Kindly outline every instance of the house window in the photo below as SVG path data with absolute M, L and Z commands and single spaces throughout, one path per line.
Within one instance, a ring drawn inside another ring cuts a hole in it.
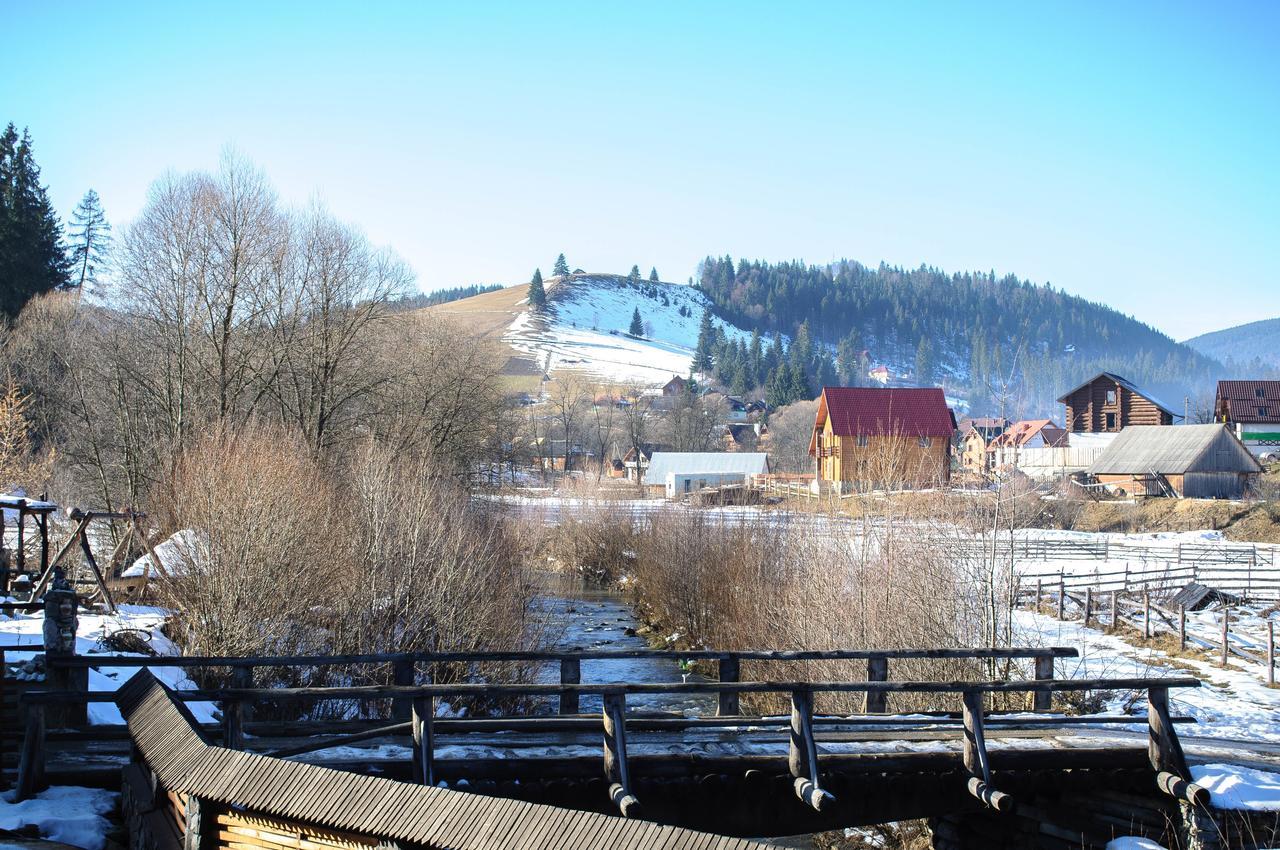
M 1116 390 L 1112 389 L 1107 389 L 1105 396 L 1105 403 L 1108 405 L 1112 405 L 1116 403 Z
M 931 437 L 920 437 L 918 443 L 921 448 L 927 448 L 931 447 L 932 441 Z
M 1265 397 L 1264 388 L 1255 388 L 1255 397 L 1260 399 Z
M 861 434 L 857 436 L 857 446 L 861 448 L 867 447 L 869 443 L 869 436 L 865 434 Z
M 1257 408 L 1257 415 L 1260 417 L 1267 417 L 1270 415 L 1268 406 L 1261 406 Z
M 1112 431 L 1116 429 L 1116 414 L 1110 412 L 1105 414 L 1105 430 Z

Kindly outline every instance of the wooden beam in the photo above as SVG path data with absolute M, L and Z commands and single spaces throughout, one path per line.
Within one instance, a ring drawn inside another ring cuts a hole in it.
M 1012 812 L 1016 806 L 1012 797 L 994 788 L 991 782 L 991 767 L 985 740 L 982 692 L 967 691 L 962 694 L 964 728 L 963 763 L 970 776 L 967 786 L 969 793 L 992 809 L 1003 812 Z
M 80 545 L 86 561 L 90 567 L 109 611 L 114 615 L 117 610 L 111 592 L 97 564 L 88 541 L 87 533 L 82 533 L 80 537 Z
M 609 796 L 625 818 L 637 818 L 641 816 L 641 804 L 632 792 L 626 746 L 625 719 L 625 694 L 617 689 L 603 694 L 603 753 L 605 778 L 610 783 Z
M 1042 655 L 1035 658 L 1034 679 L 1039 680 L 1052 680 L 1054 676 L 1054 657 L 1050 655 Z M 1049 711 L 1052 707 L 1052 692 L 1045 690 L 1036 690 L 1033 695 L 1033 711 Z
M 277 749 L 263 753 L 267 757 L 284 758 L 323 750 L 377 738 L 412 733 L 412 722 L 407 723 L 398 723 L 338 736 L 309 741 L 295 746 Z
M 244 750 L 243 713 L 244 703 L 239 699 L 231 699 L 223 702 L 222 710 L 223 746 L 229 749 L 238 750 Z
M 415 662 L 411 659 L 398 659 L 392 662 L 392 670 L 393 684 L 400 687 L 407 687 L 415 684 Z M 412 715 L 411 700 L 402 696 L 393 698 L 392 703 L 392 718 L 398 721 L 409 721 Z
M 1156 772 L 1168 772 L 1190 782 L 1191 776 L 1185 757 L 1170 717 L 1168 705 L 1168 689 L 1160 686 L 1150 686 L 1148 690 L 1148 714 L 1149 736 L 1148 753 L 1151 766 Z
M 791 716 L 788 761 L 788 767 L 792 776 L 795 793 L 804 802 L 818 811 L 834 800 L 833 796 L 822 789 L 818 769 L 816 745 L 812 724 L 813 704 L 812 690 L 796 689 L 791 692 Z
M 1211 803 L 1211 793 L 1205 788 L 1167 771 L 1159 771 L 1156 780 L 1157 785 L 1163 792 L 1176 799 L 1183 800 L 1195 806 L 1206 809 Z
M 24 738 L 19 758 L 18 780 L 16 791 L 16 802 L 20 802 L 31 797 L 43 785 L 45 764 L 45 710 L 43 706 L 32 704 L 26 707 Z
M 576 685 L 581 683 L 581 661 L 576 658 L 561 658 L 559 665 L 560 682 L 563 684 Z M 560 693 L 558 699 L 558 714 L 567 715 L 577 714 L 579 710 L 579 693 L 565 690 Z
M 412 704 L 413 760 L 413 776 L 414 780 L 428 786 L 435 786 L 434 747 L 434 732 L 433 727 L 435 711 L 435 699 L 429 696 L 415 699 Z
M 888 658 L 868 658 L 867 663 L 867 681 L 888 681 Z M 869 692 L 865 693 L 863 709 L 864 713 L 877 713 L 881 714 L 887 712 L 887 696 L 882 692 Z
M 719 659 L 718 666 L 718 681 L 723 682 L 740 682 L 740 659 L 734 655 Z M 740 694 L 721 691 L 718 696 L 717 716 L 737 716 L 740 712 Z
M 76 543 L 87 527 L 89 519 L 81 519 L 72 534 L 60 548 L 53 559 L 42 573 L 33 587 L 31 599 L 35 600 L 39 598 L 43 593 L 53 574 L 58 565 Z

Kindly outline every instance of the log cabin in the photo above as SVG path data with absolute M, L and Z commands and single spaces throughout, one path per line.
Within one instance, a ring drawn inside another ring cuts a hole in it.
M 1131 425 L 1172 425 L 1177 414 L 1127 379 L 1113 373 L 1103 372 L 1060 397 L 1058 401 L 1066 406 L 1066 429 L 1073 433 L 1095 433 L 1118 432 Z
M 950 479 L 952 438 L 957 425 L 941 388 L 878 388 L 823 387 L 809 448 L 819 485 L 841 492 L 874 488 L 916 488 L 948 483 Z

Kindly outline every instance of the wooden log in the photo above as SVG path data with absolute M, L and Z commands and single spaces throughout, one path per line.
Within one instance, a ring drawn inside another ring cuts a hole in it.
M 990 766 L 986 749 L 983 722 L 982 693 L 973 691 L 967 691 L 962 694 L 964 732 L 963 755 L 963 763 L 967 771 L 973 776 L 989 784 L 990 780 Z
M 1065 599 L 1066 595 L 1065 578 L 1061 573 L 1059 579 L 1059 583 L 1057 605 L 1057 618 L 1060 622 L 1065 619 Z
M 610 782 L 609 796 L 625 818 L 637 818 L 641 816 L 641 805 L 632 792 L 626 746 L 625 713 L 625 693 L 616 689 L 604 693 L 602 717 L 603 731 L 603 755 L 605 779 Z
M 1205 788 L 1167 771 L 1158 771 L 1156 778 L 1157 787 L 1163 792 L 1176 799 L 1182 800 L 1202 808 L 1207 808 L 1211 803 L 1211 793 Z
M 226 749 L 244 750 L 243 713 L 244 702 L 239 699 L 223 700 L 222 711 L 222 744 Z
M 819 812 L 835 798 L 821 788 L 817 759 L 816 740 L 814 736 L 812 720 L 813 708 L 812 691 L 805 689 L 796 689 L 791 692 L 791 716 L 788 757 L 788 768 L 794 780 L 794 790 L 801 800 Z
M 91 569 L 98 587 L 103 597 L 104 602 L 111 613 L 115 614 L 117 609 L 112 595 L 103 575 L 97 564 L 88 541 L 87 532 L 80 536 L 80 546 L 86 562 Z
M 1150 640 L 1152 636 L 1151 623 L 1151 608 L 1149 591 L 1144 589 L 1143 594 L 1143 620 L 1144 638 Z
M 970 777 L 967 783 L 967 787 L 970 794 L 982 802 L 990 808 L 1003 813 L 1012 813 L 1016 808 L 1014 799 L 1009 795 L 996 789 L 977 777 Z
M 883 682 L 888 680 L 888 658 L 873 658 L 867 660 L 867 681 Z M 887 712 L 887 696 L 882 692 L 872 692 L 868 691 L 865 696 L 863 709 L 864 713 L 873 713 L 882 714 Z
M 1092 601 L 1092 587 L 1087 587 L 1085 591 L 1084 611 L 1083 616 L 1083 622 L 1086 627 L 1089 627 L 1091 619 L 1093 606 Z
M 740 682 L 740 659 L 735 656 L 729 656 L 718 660 L 718 678 L 720 682 Z M 717 715 L 722 716 L 737 716 L 740 712 L 740 694 L 728 692 L 720 692 L 718 696 Z
M 1148 755 L 1151 766 L 1156 772 L 1168 772 L 1190 782 L 1191 777 L 1186 760 L 1169 715 L 1168 702 L 1168 691 L 1165 687 L 1153 686 L 1148 688 L 1148 718 L 1149 732 Z
M 1228 662 L 1229 646 L 1229 608 L 1224 606 L 1222 610 L 1221 651 L 1220 666 L 1225 668 Z
M 1186 609 L 1185 605 L 1179 605 L 1178 618 L 1179 647 L 1180 651 L 1185 651 L 1187 642 L 1186 617 Z
M 1274 625 L 1272 620 L 1268 619 L 1267 624 L 1267 641 L 1266 648 L 1267 670 L 1267 681 L 1268 685 L 1275 685 L 1275 646 Z M 2 656 L 0 656 L 0 662 L 2 662 Z
M 402 687 L 415 685 L 415 664 L 413 660 L 399 659 L 392 663 L 393 684 Z M 407 721 L 411 719 L 412 712 L 411 699 L 402 697 L 392 699 L 392 719 L 399 721 Z
M 428 786 L 435 786 L 434 745 L 434 732 L 433 727 L 435 711 L 435 699 L 429 696 L 414 699 L 412 703 L 413 761 L 413 780 Z
M 45 729 L 46 714 L 44 706 L 36 704 L 28 704 L 26 709 L 24 738 L 19 758 L 18 778 L 16 792 L 16 803 L 32 797 L 44 782 L 46 752 Z
M 1110 628 L 1113 633 L 1118 629 L 1120 624 L 1118 599 L 1119 595 L 1118 591 L 1111 591 L 1111 605 Z
M 41 574 L 32 589 L 32 599 L 38 599 L 44 592 L 53 575 L 53 571 L 85 532 L 89 519 L 85 518 L 80 520 L 70 536 L 60 548 L 48 566 Z
M 1036 656 L 1035 662 L 1034 677 L 1037 680 L 1052 680 L 1054 676 L 1054 657 L 1050 655 Z M 1047 690 L 1036 690 L 1033 695 L 1033 711 L 1049 711 L 1052 707 L 1052 692 Z
M 579 659 L 573 658 L 562 658 L 560 662 L 560 680 L 562 684 L 576 685 L 581 683 L 581 663 Z M 558 713 L 562 715 L 577 714 L 579 710 L 579 693 L 567 691 L 560 691 L 558 703 Z

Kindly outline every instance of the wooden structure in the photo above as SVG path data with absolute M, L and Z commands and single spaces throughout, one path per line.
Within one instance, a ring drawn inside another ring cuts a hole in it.
M 859 488 L 896 488 L 925 487 L 949 482 L 952 438 L 957 427 L 941 388 L 877 388 L 823 387 L 809 447 L 819 481 L 841 492 Z
M 988 445 L 1008 428 L 1009 424 L 1007 420 L 996 417 L 979 417 L 962 420 L 957 428 L 960 435 L 960 468 L 974 475 L 985 475 L 990 472 L 990 456 L 987 451 Z
M 1280 455 L 1280 380 L 1220 380 L 1217 384 L 1214 411 L 1215 421 L 1227 424 L 1250 451 L 1259 456 Z
M 135 540 L 140 544 L 157 575 L 165 575 L 164 568 L 141 526 L 146 515 L 127 508 L 121 511 L 84 511 L 74 508 L 68 511 L 69 518 L 76 523 L 72 532 L 53 558 L 47 563 L 33 584 L 32 599 L 40 597 L 48 586 L 65 557 L 78 546 L 93 578 L 90 583 L 95 588 L 89 598 L 99 598 L 110 612 L 115 613 L 116 605 L 110 577 L 118 562 Z M 89 527 L 94 521 L 122 520 L 126 522 L 126 529 L 107 563 L 105 572 L 99 565 L 90 545 Z M 134 592 L 148 580 L 146 574 L 137 582 L 124 582 L 124 590 Z
M 1258 461 L 1227 426 L 1221 424 L 1182 425 L 1176 428 L 1156 426 L 1131 426 L 1122 431 L 1089 467 L 1088 472 L 1092 479 L 1110 490 L 1139 497 L 1214 498 L 1239 499 L 1249 493 L 1258 480 L 1263 470 Z
M 1103 372 L 1057 399 L 1066 407 L 1066 429 L 1073 433 L 1118 432 L 1131 425 L 1172 425 L 1177 414 L 1124 377 L 1108 372 Z
M 24 496 L 0 494 L 0 592 L 8 593 L 13 579 L 20 575 L 26 575 L 34 571 L 44 572 L 49 566 L 49 517 L 59 509 L 55 503 L 42 500 L 29 499 Z M 28 544 L 33 539 L 37 542 L 38 556 L 34 561 L 28 562 Z M 12 518 L 13 535 L 11 546 L 9 527 Z

